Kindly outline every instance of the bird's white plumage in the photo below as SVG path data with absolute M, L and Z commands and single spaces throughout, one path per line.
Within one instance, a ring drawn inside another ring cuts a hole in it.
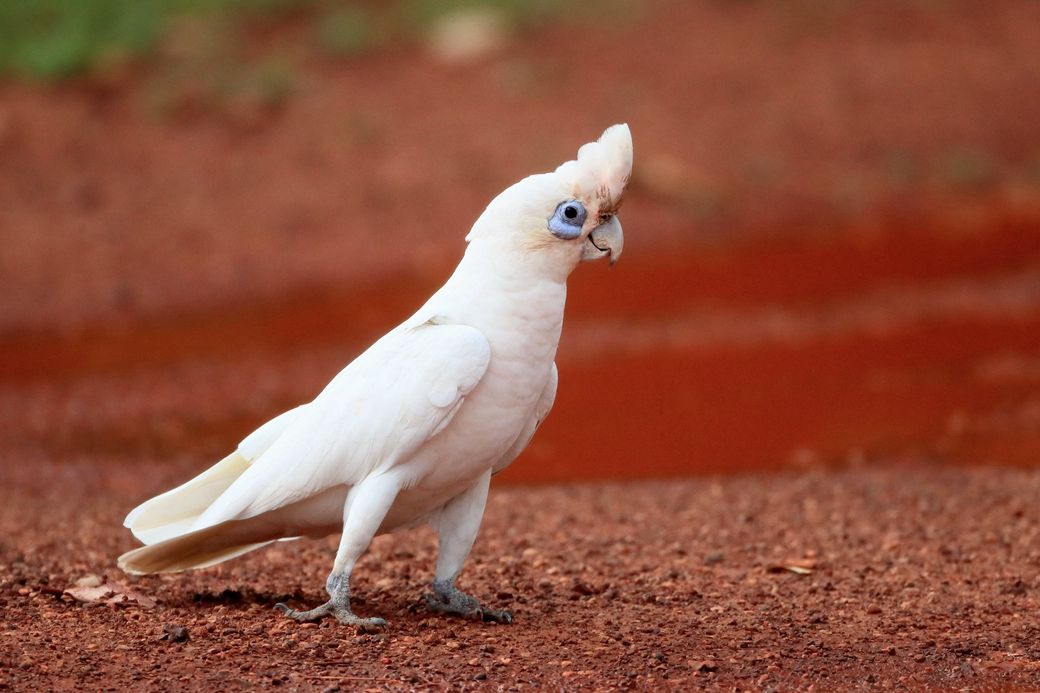
M 309 405 L 301 405 L 275 417 L 259 427 L 240 442 L 237 448 L 237 452 L 248 461 L 254 461 L 271 446 Z
M 373 534 L 430 520 L 442 535 L 438 579 L 453 579 L 472 544 L 484 505 L 489 477 L 511 463 L 524 449 L 555 400 L 558 376 L 554 360 L 562 326 L 567 277 L 580 261 L 620 255 L 622 231 L 614 216 L 631 173 L 632 147 L 627 125 L 610 127 L 598 141 L 580 147 L 577 159 L 561 165 L 554 172 L 525 178 L 495 198 L 473 226 L 464 258 L 446 284 L 414 315 L 358 356 L 311 402 L 276 417 L 245 438 L 231 455 L 194 479 L 139 506 L 124 522 L 146 545 L 120 557 L 120 565 L 129 572 L 162 572 L 210 565 L 277 539 L 344 531 L 333 574 L 348 573 Z M 547 232 L 548 218 L 570 199 L 589 212 L 577 238 L 560 239 Z
M 477 385 L 488 366 L 491 348 L 483 334 L 469 326 L 425 323 L 415 327 L 395 330 L 366 351 L 341 373 L 289 423 L 281 434 L 198 519 L 192 529 L 200 529 L 230 520 L 246 519 L 318 494 L 334 486 L 352 486 L 368 476 L 385 471 L 412 457 L 416 449 L 450 422 L 466 395 Z
M 602 199 L 609 199 L 616 204 L 620 203 L 631 172 L 633 155 L 631 136 L 626 124 L 618 124 L 607 129 L 597 141 L 580 146 L 576 159 L 565 163 L 558 167 L 555 172 L 560 178 L 570 181 L 577 195 L 590 192 Z

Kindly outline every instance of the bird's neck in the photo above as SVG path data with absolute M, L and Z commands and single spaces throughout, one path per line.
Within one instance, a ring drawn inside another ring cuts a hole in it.
M 470 325 L 484 332 L 493 343 L 499 336 L 522 342 L 532 340 L 548 347 L 554 352 L 561 332 L 566 292 L 566 273 L 558 278 L 547 272 L 538 264 L 512 254 L 501 254 L 481 244 L 471 243 L 452 276 L 424 307 L 423 311 L 436 313 L 452 321 Z

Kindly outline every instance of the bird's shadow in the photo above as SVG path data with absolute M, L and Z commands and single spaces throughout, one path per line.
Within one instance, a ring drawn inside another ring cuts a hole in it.
M 274 604 L 291 600 L 298 601 L 305 601 L 309 596 L 300 589 L 290 593 L 276 593 L 256 590 L 249 588 L 240 589 L 226 588 L 220 591 L 206 590 L 193 592 L 178 601 L 183 606 L 192 605 L 221 605 L 246 607 L 252 604 L 267 605 L 273 608 Z
M 245 588 L 225 588 L 221 590 L 200 590 L 188 593 L 184 597 L 166 602 L 168 606 L 211 606 L 222 605 L 235 609 L 247 610 L 250 606 L 257 605 L 273 608 L 277 603 L 288 603 L 304 607 L 320 603 L 327 598 L 324 594 L 306 592 L 299 588 L 292 592 L 282 592 L 278 593 Z M 369 595 L 357 594 L 352 596 L 352 605 L 364 608 L 380 609 L 395 614 L 406 613 L 413 614 L 424 613 L 426 606 L 422 595 L 418 594 L 406 599 L 395 599 L 383 594 Z

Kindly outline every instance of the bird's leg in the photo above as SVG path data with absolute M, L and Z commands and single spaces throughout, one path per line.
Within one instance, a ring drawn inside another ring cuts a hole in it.
M 329 615 L 333 616 L 341 623 L 355 626 L 362 630 L 377 630 L 388 626 L 383 618 L 364 618 L 356 616 L 350 608 L 350 596 L 349 579 L 354 566 L 374 537 L 396 497 L 399 487 L 397 480 L 389 475 L 365 480 L 352 488 L 348 495 L 344 511 L 344 528 L 332 571 L 325 583 L 330 600 L 312 610 L 298 611 L 280 603 L 275 606 L 288 617 L 298 621 L 315 621 Z
M 513 619 L 511 612 L 486 608 L 476 599 L 458 589 L 454 583 L 471 549 L 481 522 L 487 497 L 491 473 L 490 468 L 474 485 L 447 503 L 440 512 L 435 523 L 439 536 L 439 550 L 435 578 L 432 584 L 433 592 L 425 595 L 428 607 L 435 612 L 503 623 L 511 623 Z

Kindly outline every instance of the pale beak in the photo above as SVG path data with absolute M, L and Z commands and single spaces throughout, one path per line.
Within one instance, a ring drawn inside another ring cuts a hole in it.
M 610 266 L 615 263 L 622 253 L 624 241 L 622 228 L 619 221 L 615 215 L 605 222 L 594 228 L 584 242 L 581 260 L 584 262 L 598 260 L 609 254 Z

